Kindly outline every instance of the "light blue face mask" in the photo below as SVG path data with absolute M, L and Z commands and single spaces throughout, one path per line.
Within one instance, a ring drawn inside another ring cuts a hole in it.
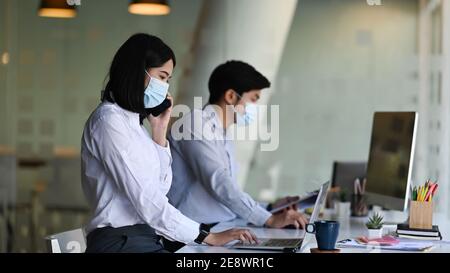
M 239 126 L 247 126 L 254 122 L 256 118 L 257 114 L 257 107 L 255 103 L 251 103 L 247 102 L 245 104 L 244 112 L 245 110 L 244 114 L 242 114 L 236 111 L 236 124 Z M 237 96 L 242 100 L 242 96 L 235 92 Z
M 149 83 L 144 92 L 144 104 L 145 108 L 153 108 L 159 105 L 163 102 L 167 95 L 169 87 L 169 84 L 158 79 L 150 76 L 147 71 L 144 70 L 147 75 L 148 75 L 150 79 Z

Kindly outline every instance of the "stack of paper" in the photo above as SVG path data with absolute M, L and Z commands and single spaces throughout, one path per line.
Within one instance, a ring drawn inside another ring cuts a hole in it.
M 394 244 L 379 244 L 375 242 L 365 243 L 359 242 L 354 239 L 347 239 L 337 242 L 337 248 L 355 248 L 378 249 L 390 250 L 401 251 L 425 251 L 431 249 L 435 244 L 428 242 L 422 242 L 400 241 Z

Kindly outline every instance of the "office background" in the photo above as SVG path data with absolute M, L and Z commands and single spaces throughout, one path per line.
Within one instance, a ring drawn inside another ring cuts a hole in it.
M 419 129 L 412 183 L 419 183 L 429 178 L 438 180 L 442 187 L 436 200 L 435 210 L 450 213 L 450 119 L 450 4 L 448 0 L 381 0 L 381 5 L 376 5 L 378 1 L 352 0 L 170 0 L 171 13 L 163 16 L 146 16 L 129 14 L 127 0 L 82 0 L 75 18 L 67 19 L 46 18 L 38 16 L 39 0 L 0 0 L 0 178 L 1 184 L 0 251 L 31 252 L 46 251 L 43 236 L 79 227 L 87 220 L 88 210 L 81 191 L 79 152 L 81 135 L 85 121 L 99 102 L 100 94 L 108 67 L 116 50 L 131 35 L 137 32 L 151 33 L 164 39 L 175 51 L 178 63 L 170 87 L 176 103 L 193 104 L 192 96 L 203 96 L 205 103 L 207 98 L 207 80 L 214 66 L 229 59 L 240 59 L 252 64 L 272 81 L 272 87 L 263 92 L 262 103 L 280 105 L 280 132 L 279 149 L 263 153 L 255 141 L 238 141 L 237 146 L 240 169 L 239 184 L 258 200 L 267 200 L 286 194 L 296 194 L 315 189 L 324 181 L 330 178 L 333 161 L 367 161 L 368 155 L 373 111 L 419 111 Z

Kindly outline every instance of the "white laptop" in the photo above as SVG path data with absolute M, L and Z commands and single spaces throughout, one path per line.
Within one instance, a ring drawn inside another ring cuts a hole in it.
M 294 252 L 301 248 L 303 242 L 305 237 L 305 232 L 298 238 L 288 238 L 284 239 L 272 238 L 258 238 L 258 243 L 256 244 L 244 243 L 240 242 L 233 245 L 232 248 L 240 249 L 244 249 L 251 250 L 251 249 L 258 250 L 269 250 L 273 251 Z M 330 186 L 330 182 L 328 181 L 321 186 L 314 207 L 312 214 L 309 220 L 310 224 L 316 221 L 323 206 L 327 195 L 328 190 Z

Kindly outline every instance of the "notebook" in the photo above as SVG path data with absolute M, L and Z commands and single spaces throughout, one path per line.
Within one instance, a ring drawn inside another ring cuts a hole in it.
M 429 236 L 420 236 L 408 235 L 398 234 L 396 235 L 400 238 L 405 238 L 417 240 L 432 241 L 438 241 L 442 240 L 442 236 L 435 237 Z
M 425 229 L 417 229 L 409 228 L 409 225 L 407 224 L 398 224 L 397 227 L 397 233 L 400 234 L 410 235 L 427 236 L 439 236 L 440 234 L 439 229 L 437 225 L 432 226 L 432 228 L 431 230 Z
M 425 229 L 415 229 L 409 228 L 409 224 L 400 224 L 396 226 L 398 227 L 396 232 L 399 237 L 408 238 L 420 239 L 429 240 L 441 240 L 442 238 L 441 234 L 437 225 L 433 226 L 431 230 Z

